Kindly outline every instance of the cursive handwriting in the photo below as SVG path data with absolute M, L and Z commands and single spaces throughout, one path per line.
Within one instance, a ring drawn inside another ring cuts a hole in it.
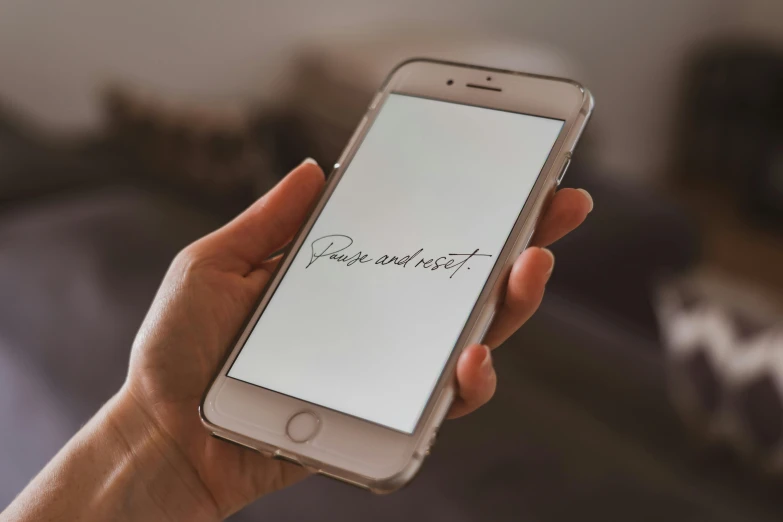
M 431 271 L 442 269 L 451 271 L 450 280 L 464 266 L 472 259 L 478 257 L 492 257 L 492 255 L 479 253 L 479 248 L 468 254 L 452 253 L 435 258 L 428 258 L 423 254 L 424 249 L 420 248 L 414 252 L 399 256 L 386 254 L 376 258 L 371 257 L 366 253 L 360 250 L 350 253 L 346 252 L 354 243 L 353 239 L 346 235 L 334 234 L 321 237 L 311 242 L 311 257 L 305 268 L 309 268 L 317 261 L 325 259 L 350 266 L 370 263 L 383 266 L 392 265 L 404 268 L 410 267 L 427 269 Z M 410 264 L 415 260 L 415 264 Z M 466 267 L 469 271 L 471 267 Z

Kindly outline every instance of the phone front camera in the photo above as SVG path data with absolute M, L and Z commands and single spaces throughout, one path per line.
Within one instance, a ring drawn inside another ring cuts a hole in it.
M 451 79 L 450 78 L 447 82 L 446 81 L 447 85 L 449 85 L 449 86 L 453 84 L 455 82 Z

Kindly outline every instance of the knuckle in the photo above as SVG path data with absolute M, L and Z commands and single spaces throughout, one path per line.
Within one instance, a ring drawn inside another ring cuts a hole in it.
M 186 266 L 192 264 L 197 258 L 197 251 L 194 247 L 194 244 L 190 244 L 178 252 L 174 259 L 174 264 L 178 266 Z
M 184 277 L 188 277 L 202 261 L 201 249 L 198 241 L 187 246 L 178 252 L 172 263 L 172 269 L 180 274 Z

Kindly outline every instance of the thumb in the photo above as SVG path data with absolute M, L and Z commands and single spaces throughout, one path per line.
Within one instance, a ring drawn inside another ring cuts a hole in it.
M 227 224 L 204 239 L 212 252 L 218 251 L 230 255 L 245 264 L 248 272 L 259 265 L 271 254 L 285 245 L 298 230 L 321 191 L 325 182 L 323 171 L 313 160 L 307 159 L 292 171 L 271 190 L 242 213 Z

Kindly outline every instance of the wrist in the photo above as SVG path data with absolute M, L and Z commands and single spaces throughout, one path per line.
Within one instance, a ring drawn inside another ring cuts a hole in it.
M 211 496 L 186 458 L 134 401 L 130 394 L 122 391 L 108 402 L 64 447 L 1 515 L 10 520 L 115 520 L 119 521 L 176 520 L 204 522 L 220 519 Z
M 109 488 L 115 487 L 124 493 L 123 503 L 128 511 L 141 514 L 140 520 L 150 520 L 149 513 L 158 512 L 161 518 L 168 520 L 209 521 L 220 519 L 214 499 L 185 454 L 168 434 L 157 425 L 153 418 L 124 387 L 104 408 L 99 414 L 100 420 L 96 436 L 106 444 L 117 460 L 111 483 L 105 485 Z

